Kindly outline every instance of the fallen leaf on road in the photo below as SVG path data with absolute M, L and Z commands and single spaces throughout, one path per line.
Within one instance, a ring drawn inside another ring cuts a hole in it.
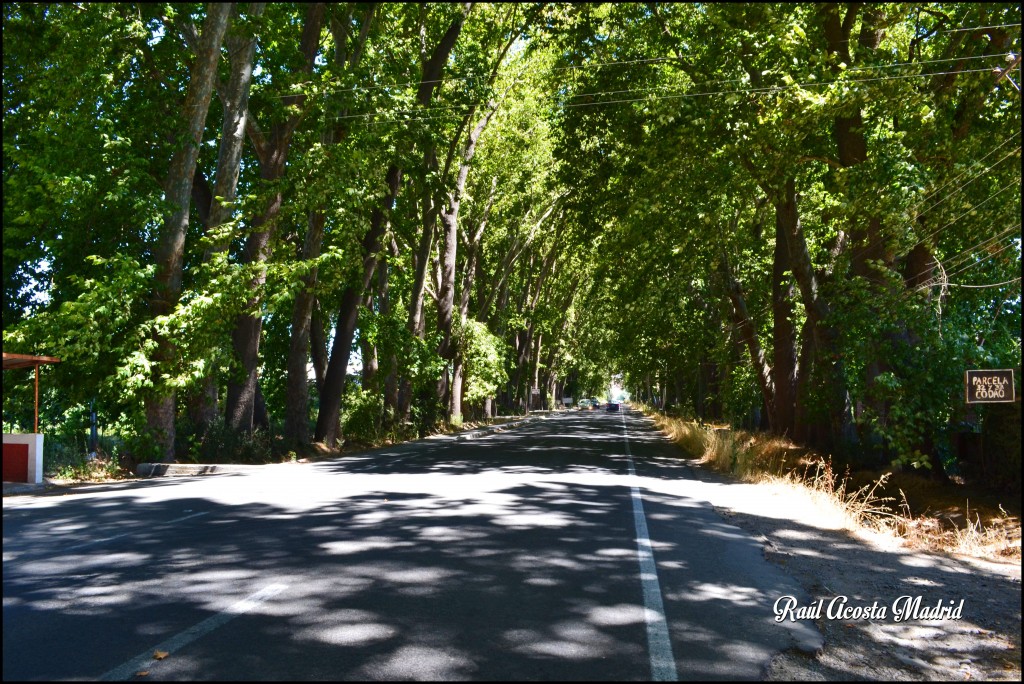
M 161 660 L 165 658 L 169 655 L 169 652 L 163 651 L 154 651 L 153 658 L 157 660 Z
M 149 671 L 140 671 L 135 673 L 135 676 L 142 677 L 148 676 L 149 675 Z

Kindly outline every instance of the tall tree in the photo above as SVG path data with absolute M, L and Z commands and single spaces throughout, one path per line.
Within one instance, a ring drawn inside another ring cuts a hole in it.
M 207 11 L 198 40 L 195 58 L 189 72 L 189 82 L 181 114 L 184 131 L 178 135 L 178 148 L 172 158 L 164 185 L 166 199 L 171 211 L 162 225 L 156 257 L 156 275 L 150 307 L 154 317 L 166 316 L 171 313 L 181 293 L 183 256 L 190 212 L 193 181 L 208 110 L 217 76 L 221 45 L 229 22 L 232 6 L 226 3 L 212 3 L 207 6 Z M 147 397 L 146 410 L 148 426 L 158 443 L 162 461 L 173 461 L 175 456 L 175 389 L 160 380 L 160 375 L 168 376 L 175 372 L 169 368 L 175 362 L 174 342 L 161 330 L 157 321 L 155 363 L 156 378 L 153 392 Z
M 386 194 L 379 206 L 373 210 L 369 228 L 361 240 L 363 269 L 358 280 L 347 285 L 342 296 L 328 367 L 325 376 L 314 436 L 315 440 L 332 446 L 339 437 L 339 412 L 345 385 L 345 379 L 362 293 L 369 286 L 376 268 L 380 244 L 386 225 L 385 221 L 393 206 L 400 186 L 401 168 L 394 162 L 385 173 Z M 416 96 L 417 104 L 424 109 L 429 108 L 433 95 L 442 81 L 446 63 L 472 7 L 472 3 L 464 3 L 456 14 L 423 65 Z
M 259 350 L 263 316 L 259 309 L 262 301 L 260 291 L 266 280 L 266 271 L 263 265 L 269 257 L 272 237 L 284 198 L 280 180 L 284 174 L 293 136 L 301 120 L 307 96 L 303 90 L 296 94 L 281 96 L 281 103 L 288 113 L 284 117 L 271 122 L 269 132 L 265 133 L 253 115 L 246 119 L 247 131 L 259 161 L 260 177 L 267 185 L 270 196 L 260 214 L 252 218 L 250 235 L 246 239 L 242 259 L 243 263 L 254 267 L 249 286 L 253 294 L 246 304 L 245 311 L 237 316 L 232 338 L 232 344 L 240 367 L 238 373 L 229 380 L 226 410 L 227 423 L 234 429 L 248 433 L 253 427 L 254 408 L 257 404 Z M 297 73 L 288 73 L 287 80 L 293 80 L 298 76 L 311 74 L 319 51 L 321 30 L 325 12 L 324 3 L 312 3 L 306 7 L 299 45 L 302 65 Z

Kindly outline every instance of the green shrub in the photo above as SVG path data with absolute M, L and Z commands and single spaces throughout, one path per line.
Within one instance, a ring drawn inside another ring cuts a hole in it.
M 273 461 L 270 436 L 265 430 L 257 429 L 250 433 L 237 431 L 228 426 L 219 416 L 208 428 L 203 436 L 193 442 L 189 451 L 189 459 L 196 463 L 228 463 L 259 464 Z

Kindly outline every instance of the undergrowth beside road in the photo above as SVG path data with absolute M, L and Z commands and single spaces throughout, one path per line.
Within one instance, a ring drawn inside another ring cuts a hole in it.
M 781 483 L 808 491 L 816 500 L 840 513 L 850 530 L 862 529 L 897 537 L 908 547 L 1002 561 L 1021 561 L 1021 528 L 1019 502 L 1009 511 L 989 493 L 954 489 L 929 482 L 916 475 L 892 471 L 873 473 L 838 473 L 833 470 L 831 459 L 772 435 L 751 433 L 722 426 L 700 425 L 695 422 L 667 416 L 641 406 L 654 421 L 657 427 L 689 454 L 721 472 L 729 473 L 745 481 Z
M 319 443 L 289 448 L 280 435 L 270 436 L 262 429 L 250 434 L 240 434 L 226 431 L 221 423 L 210 430 L 209 443 L 178 458 L 176 463 L 261 465 L 290 462 L 313 462 L 331 459 L 391 445 L 418 438 L 415 434 L 400 436 L 392 434 L 368 438 L 346 438 L 340 446 L 332 448 Z M 44 474 L 51 483 L 62 485 L 109 482 L 135 478 L 135 469 L 140 461 L 127 457 L 116 448 L 109 448 L 101 437 L 101 445 L 96 456 L 90 459 L 83 444 L 67 444 L 61 440 L 49 440 L 44 458 Z M 456 424 L 442 423 L 422 436 L 459 433 L 484 427 L 495 426 L 518 419 L 523 416 L 505 416 L 488 420 L 466 421 Z

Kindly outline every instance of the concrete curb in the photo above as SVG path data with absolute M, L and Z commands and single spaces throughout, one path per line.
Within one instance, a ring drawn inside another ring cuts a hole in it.
M 253 465 L 231 464 L 191 464 L 143 463 L 138 465 L 135 472 L 138 477 L 179 476 L 188 476 L 234 472 L 245 472 L 261 466 Z
M 518 420 L 459 433 L 453 435 L 456 441 L 463 441 L 470 440 L 504 431 L 505 430 L 516 427 L 538 420 L 546 419 L 550 414 L 535 416 L 531 416 Z
M 42 492 L 57 485 L 45 481 L 42 483 L 25 483 L 3 482 L 3 496 L 36 493 Z

